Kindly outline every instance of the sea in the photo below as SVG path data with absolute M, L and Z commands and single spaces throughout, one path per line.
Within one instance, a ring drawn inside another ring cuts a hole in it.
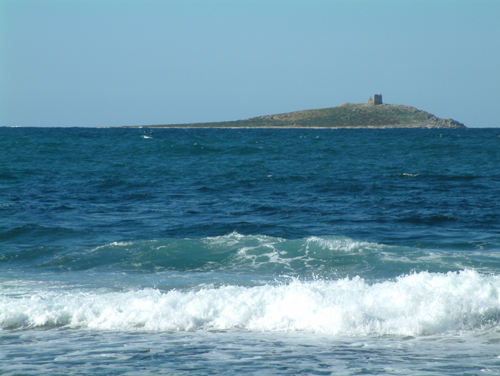
M 500 128 L 478 129 L 199 129 L 121 128 L 4 128 L 0 128 L 0 375 L 500 375 Z

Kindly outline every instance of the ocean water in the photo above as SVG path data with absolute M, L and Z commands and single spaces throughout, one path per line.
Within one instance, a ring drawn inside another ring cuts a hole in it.
M 0 373 L 7 375 L 363 375 L 500 375 L 500 129 L 431 130 L 423 129 L 351 130 L 259 129 L 158 129 L 0 128 Z

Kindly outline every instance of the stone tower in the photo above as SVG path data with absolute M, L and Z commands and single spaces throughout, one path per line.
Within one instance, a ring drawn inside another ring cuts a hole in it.
M 382 99 L 382 95 L 380 94 L 375 94 L 372 100 L 372 97 L 369 98 L 368 103 L 368 104 L 379 105 L 379 104 L 383 104 Z

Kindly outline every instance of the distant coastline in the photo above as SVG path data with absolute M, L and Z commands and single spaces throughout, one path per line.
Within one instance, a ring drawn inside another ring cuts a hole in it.
M 156 125 L 124 126 L 125 128 L 232 128 L 236 129 L 249 128 L 292 129 L 296 128 L 321 129 L 347 128 L 368 129 L 407 128 L 431 128 L 462 129 L 467 127 L 463 124 L 452 119 L 443 119 L 429 113 L 410 106 L 394 104 L 357 104 L 345 103 L 335 107 L 291 112 L 287 113 L 255 117 L 242 120 L 218 122 Z

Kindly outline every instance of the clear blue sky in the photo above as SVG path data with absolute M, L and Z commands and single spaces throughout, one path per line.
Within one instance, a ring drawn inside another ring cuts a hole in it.
M 213 0 L 65 0 L 0 0 L 0 126 L 106 126 L 168 124 L 232 120 L 291 111 L 335 106 L 345 102 L 362 103 L 375 93 L 382 93 L 385 103 L 408 104 L 442 117 L 458 120 L 470 127 L 500 127 L 500 0 L 476 1 L 347 0 L 343 1 Z

